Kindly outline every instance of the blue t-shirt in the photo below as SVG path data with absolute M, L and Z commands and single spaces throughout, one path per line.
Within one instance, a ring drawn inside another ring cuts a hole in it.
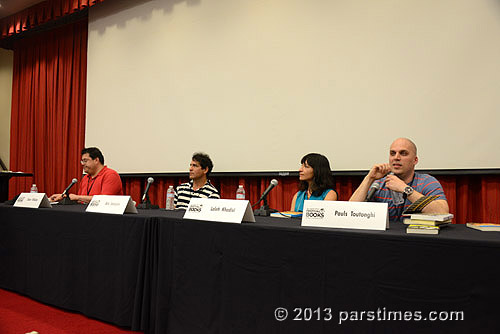
M 304 201 L 307 200 L 324 200 L 327 194 L 331 191 L 336 191 L 332 189 L 326 189 L 323 193 L 318 196 L 315 196 L 313 192 L 310 198 L 307 198 L 307 190 L 297 192 L 297 196 L 294 211 L 298 212 L 302 212 L 303 210 Z
M 385 185 L 386 176 L 378 181 L 382 187 L 374 193 L 373 201 L 388 203 L 389 219 L 391 221 L 403 221 L 402 213 L 406 208 L 412 204 L 405 196 L 405 200 L 403 204 L 395 205 L 392 200 L 391 191 Z M 446 198 L 442 187 L 438 180 L 432 176 L 427 174 L 415 173 L 412 181 L 408 185 L 412 187 L 416 191 L 426 196 L 431 195 L 438 195 L 437 200 L 446 200 Z

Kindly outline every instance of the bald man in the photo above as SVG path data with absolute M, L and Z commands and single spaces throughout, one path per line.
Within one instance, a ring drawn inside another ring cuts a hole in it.
M 440 196 L 423 209 L 423 213 L 449 213 L 449 207 L 441 184 L 433 177 L 429 175 L 415 172 L 415 167 L 418 162 L 417 151 L 416 145 L 409 138 L 398 138 L 391 144 L 389 154 L 389 164 L 378 164 L 374 165 L 350 199 L 350 201 L 365 201 L 370 187 L 377 180 L 380 185 L 380 189 L 375 192 L 372 201 L 383 202 L 388 203 L 389 215 L 389 221 L 403 221 L 402 214 L 405 209 L 414 202 L 423 196 L 432 195 Z

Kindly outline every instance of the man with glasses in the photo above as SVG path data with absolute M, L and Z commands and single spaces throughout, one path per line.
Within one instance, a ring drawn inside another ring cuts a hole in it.
M 122 195 L 122 183 L 118 173 L 104 165 L 104 159 L 103 155 L 99 149 L 95 147 L 82 149 L 81 155 L 82 153 L 81 163 L 86 174 L 80 182 L 78 194 L 69 194 L 69 198 L 76 201 L 89 203 L 94 195 Z M 59 201 L 63 199 L 63 194 L 55 194 L 50 197 L 50 201 Z

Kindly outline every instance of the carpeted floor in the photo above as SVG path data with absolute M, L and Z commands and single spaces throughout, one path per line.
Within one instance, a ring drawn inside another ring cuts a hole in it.
M 35 331 L 41 334 L 119 334 L 138 334 L 142 332 L 127 331 L 112 325 L 88 318 L 80 314 L 61 310 L 32 300 L 28 298 L 15 293 L 0 289 L 0 334 L 23 334 Z

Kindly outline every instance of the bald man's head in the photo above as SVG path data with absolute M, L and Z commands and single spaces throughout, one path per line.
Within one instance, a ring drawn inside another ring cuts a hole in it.
M 407 177 L 412 176 L 416 165 L 418 163 L 417 150 L 416 146 L 410 139 L 406 138 L 397 138 L 391 145 L 390 149 L 389 162 L 391 169 L 393 173 L 403 179 Z

